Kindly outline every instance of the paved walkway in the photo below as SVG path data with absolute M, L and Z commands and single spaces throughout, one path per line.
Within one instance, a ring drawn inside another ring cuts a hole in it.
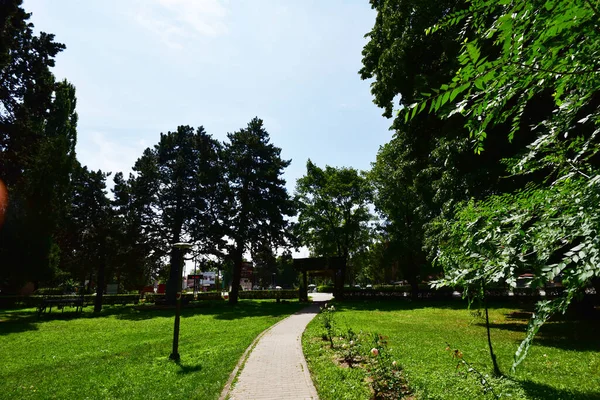
M 301 337 L 306 326 L 316 315 L 319 311 L 319 303 L 310 306 L 276 324 L 264 333 L 247 359 L 243 369 L 239 376 L 234 388 L 229 393 L 229 400 L 319 400 L 311 379 L 302 350 Z M 320 294 L 312 295 L 314 301 L 325 301 L 330 299 L 332 295 Z

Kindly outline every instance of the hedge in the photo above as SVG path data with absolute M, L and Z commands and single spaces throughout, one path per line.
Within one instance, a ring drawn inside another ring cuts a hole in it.
M 334 289 L 332 285 L 321 285 L 317 287 L 317 292 L 322 293 L 329 293 L 333 292 L 333 288 Z
M 220 292 L 201 292 L 197 293 L 197 299 L 195 299 L 193 293 L 186 293 L 182 294 L 182 300 L 184 303 L 188 303 L 191 301 L 217 300 L 223 300 L 222 296 Z M 166 298 L 164 293 L 145 293 L 145 303 L 157 303 L 165 302 Z
M 223 298 L 221 294 L 221 292 L 199 292 L 197 293 L 197 297 L 198 298 L 194 299 L 194 294 L 192 293 L 187 293 L 182 296 L 183 300 L 191 301 L 198 300 L 196 301 L 211 300 L 223 300 Z
M 239 293 L 239 298 L 242 299 L 295 299 L 299 298 L 299 293 L 297 289 L 289 289 L 285 290 L 263 290 L 241 291 Z
M 41 304 L 44 299 L 78 298 L 82 295 L 32 295 L 28 296 L 12 295 L 5 296 L 0 296 L 0 308 L 29 307 L 36 307 Z M 139 300 L 139 294 L 118 294 L 116 295 L 103 295 L 103 305 L 111 305 L 120 304 L 124 305 L 129 304 L 138 304 Z M 87 294 L 83 296 L 84 298 L 84 305 L 90 305 L 94 304 L 96 296 L 95 294 Z
M 56 287 L 58 288 L 39 288 L 35 290 L 34 295 L 63 295 L 64 293 L 64 289 L 60 287 Z
M 412 291 L 395 291 L 387 290 L 365 289 L 359 289 L 357 290 L 344 290 L 344 299 L 408 299 L 412 297 Z M 452 299 L 453 289 L 448 290 L 420 290 L 418 294 L 418 298 L 423 299 L 432 299 L 439 300 Z

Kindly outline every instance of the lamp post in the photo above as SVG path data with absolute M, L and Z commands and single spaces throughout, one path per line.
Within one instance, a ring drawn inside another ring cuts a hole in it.
M 189 249 L 193 246 L 188 243 L 175 243 L 172 247 L 179 249 L 181 253 L 180 260 L 178 260 L 179 266 L 180 264 L 178 290 L 176 294 L 176 311 L 174 324 L 173 343 L 173 347 L 172 352 L 169 357 L 172 360 L 176 361 L 176 362 L 180 360 L 180 356 L 178 352 L 179 333 L 180 327 L 181 301 L 182 292 L 181 283 L 181 277 L 184 265 L 184 257 L 183 257 L 185 250 Z

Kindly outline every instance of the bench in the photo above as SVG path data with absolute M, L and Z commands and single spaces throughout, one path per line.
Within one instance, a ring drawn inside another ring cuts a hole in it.
M 75 307 L 77 312 L 82 311 L 84 304 L 84 300 L 83 296 L 72 296 L 74 297 L 54 298 L 44 298 L 38 306 L 37 308 L 38 316 L 45 312 L 50 313 L 54 305 L 57 309 L 61 309 L 64 313 L 64 307 L 67 306 Z

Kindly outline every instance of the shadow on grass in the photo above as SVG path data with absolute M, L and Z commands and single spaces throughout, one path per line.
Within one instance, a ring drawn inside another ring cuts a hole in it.
M 598 341 L 597 332 L 600 332 L 600 321 L 594 320 L 584 320 L 580 321 L 562 321 L 548 322 L 541 327 L 534 340 L 534 344 L 557 348 L 565 350 L 586 351 L 600 351 L 600 341 Z M 527 321 L 519 323 L 514 322 L 496 323 L 490 323 L 490 328 L 495 329 L 504 330 L 523 333 L 523 339 L 527 328 Z M 478 326 L 485 327 L 485 323 L 477 323 Z M 520 343 L 520 339 L 515 342 Z
M 245 318 L 259 317 L 264 316 L 279 317 L 297 312 L 307 312 L 305 310 L 308 305 L 296 303 L 257 302 L 245 300 L 235 305 L 222 305 L 208 304 L 193 308 L 187 308 L 182 311 L 182 316 L 189 316 L 197 314 L 210 315 L 219 320 L 235 320 Z
M 48 322 L 59 320 L 67 321 L 69 320 L 114 317 L 120 320 L 139 321 L 157 318 L 173 318 L 175 313 L 175 307 L 157 309 L 152 306 L 145 307 L 123 306 L 105 306 L 100 313 L 91 312 L 91 306 L 87 306 L 83 312 L 77 313 L 67 307 L 64 312 L 60 311 L 38 315 L 35 309 L 0 310 L 0 335 L 15 333 L 33 330 L 37 330 L 39 325 Z M 224 302 L 205 302 L 183 307 L 181 313 L 182 318 L 191 317 L 195 315 L 207 315 L 219 320 L 235 320 L 243 318 L 261 317 L 265 316 L 276 317 L 281 317 L 304 309 L 307 305 L 294 302 L 283 302 L 279 303 L 266 301 L 260 302 L 245 299 L 233 307 Z
M 0 321 L 0 336 L 5 335 L 16 333 L 19 333 L 27 331 L 34 331 L 39 329 L 36 325 L 26 321 L 16 321 L 12 320 L 10 321 Z
M 181 361 L 176 361 L 177 366 L 181 369 L 176 373 L 179 374 L 184 375 L 186 374 L 198 372 L 202 370 L 202 366 L 201 364 L 193 365 L 186 365 L 180 362 Z
M 560 316 L 544 324 L 534 339 L 535 344 L 567 350 L 584 351 L 600 351 L 600 341 L 598 341 L 597 332 L 600 332 L 600 319 L 576 319 L 578 316 L 571 315 L 566 317 Z M 334 302 L 335 306 L 338 311 L 350 310 L 355 311 L 375 311 L 382 312 L 407 311 L 431 307 L 440 309 L 467 310 L 468 302 L 459 300 L 443 301 L 426 300 L 422 301 L 400 300 L 396 301 L 390 300 L 379 301 L 375 300 L 362 300 L 360 301 L 352 301 Z M 535 304 L 531 302 L 494 302 L 489 305 L 490 309 L 501 309 L 506 308 L 516 310 L 506 315 L 507 321 L 500 323 L 490 323 L 491 328 L 522 333 L 524 338 L 528 323 Z M 486 328 L 484 323 L 479 321 L 476 325 Z M 515 341 L 518 345 L 521 340 Z
M 467 310 L 468 304 L 466 300 L 439 301 L 435 300 L 419 300 L 403 299 L 393 300 L 345 300 L 341 302 L 337 301 L 333 302 L 337 310 L 367 311 L 392 312 L 428 308 L 436 308 L 462 310 Z
M 581 392 L 559 389 L 540 383 L 529 381 L 518 381 L 518 383 L 524 390 L 528 394 L 527 398 L 531 398 L 561 400 L 600 400 L 600 391 L 588 392 Z

